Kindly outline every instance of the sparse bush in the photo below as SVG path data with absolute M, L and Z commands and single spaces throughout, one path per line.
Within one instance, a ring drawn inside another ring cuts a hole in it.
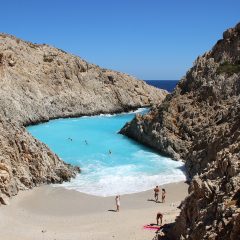
M 37 47 L 37 45 L 29 42 L 28 45 L 32 48 L 36 49 Z
M 233 64 L 228 62 L 225 62 L 221 64 L 220 65 L 217 70 L 218 75 L 219 74 L 222 73 L 226 73 L 230 75 L 232 75 L 232 74 L 240 72 L 240 63 L 238 60 L 237 62 Z
M 3 62 L 3 53 L 0 53 L 0 66 Z
M 54 56 L 50 55 L 45 55 L 44 53 L 43 60 L 45 62 L 49 62 L 49 63 L 53 61 L 54 60 Z

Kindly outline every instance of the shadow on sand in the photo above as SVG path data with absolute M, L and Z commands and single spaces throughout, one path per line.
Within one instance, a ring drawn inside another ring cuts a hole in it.
M 156 203 L 161 203 L 163 202 L 159 201 L 156 202 L 155 199 L 147 199 L 147 201 L 151 201 Z
M 107 210 L 110 212 L 117 212 L 117 210 L 111 209 Z
M 173 225 L 173 223 L 169 223 L 171 224 L 164 224 L 164 225 L 160 227 L 160 229 L 155 232 L 155 235 L 153 239 L 151 240 L 169 240 L 169 239 L 166 235 L 172 227 Z

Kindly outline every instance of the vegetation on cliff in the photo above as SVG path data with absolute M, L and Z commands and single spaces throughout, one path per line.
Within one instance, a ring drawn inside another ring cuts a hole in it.
M 121 130 L 122 133 L 154 148 L 163 153 L 176 159 L 183 159 L 186 163 L 187 171 L 191 179 L 188 196 L 181 205 L 181 213 L 169 235 L 172 239 L 187 239 L 196 240 L 209 239 L 213 240 L 222 239 L 239 239 L 240 233 L 239 221 L 240 217 L 239 195 L 240 181 L 240 73 L 239 69 L 240 51 L 240 23 L 224 32 L 222 40 L 218 41 L 212 50 L 197 58 L 193 66 L 179 83 L 173 93 L 167 96 L 163 103 L 153 108 L 147 116 L 138 116 Z
M 239 73 L 240 71 L 240 61 L 236 61 L 238 62 L 231 64 L 233 63 L 225 62 L 221 64 L 220 65 L 217 70 L 217 73 L 221 74 L 222 73 L 226 73 L 230 75 L 234 74 L 235 73 Z

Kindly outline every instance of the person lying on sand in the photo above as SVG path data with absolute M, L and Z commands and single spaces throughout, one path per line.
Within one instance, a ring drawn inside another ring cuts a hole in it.
M 163 214 L 159 212 L 158 212 L 156 217 L 157 223 L 158 226 L 159 224 L 159 218 L 160 220 L 160 227 L 162 224 Z
M 158 186 L 157 185 L 154 189 L 154 194 L 155 200 L 157 203 L 158 199 L 159 193 L 160 190 Z

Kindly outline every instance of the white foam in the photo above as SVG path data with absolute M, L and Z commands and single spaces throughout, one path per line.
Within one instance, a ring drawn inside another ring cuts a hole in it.
M 136 110 L 127 112 L 112 114 L 100 114 L 99 116 L 109 117 L 121 115 L 126 115 L 136 113 L 134 114 L 141 113 L 148 110 L 148 108 L 139 108 Z
M 108 151 L 108 147 L 104 150 L 100 149 L 104 144 L 98 146 L 94 138 L 93 139 L 93 145 L 86 147 L 85 143 L 83 149 L 78 153 L 79 146 L 74 150 L 74 154 L 71 154 L 71 151 L 63 151 L 65 155 L 64 160 L 70 163 L 78 164 L 81 167 L 82 173 L 70 181 L 61 185 L 68 189 L 73 189 L 85 193 L 98 196 L 112 196 L 118 194 L 126 194 L 139 192 L 151 189 L 155 186 L 175 182 L 182 181 L 186 179 L 184 172 L 182 171 L 183 163 L 174 161 L 168 158 L 159 155 L 144 147 L 131 142 L 123 141 L 121 145 L 117 142 L 123 139 L 116 137 L 116 134 L 111 135 L 109 139 L 105 137 L 109 135 L 103 135 L 103 140 L 106 146 L 115 146 L 117 151 L 109 156 Z M 106 114 L 91 117 L 87 116 L 86 118 L 102 118 L 101 120 L 105 121 L 104 117 L 111 117 L 119 115 L 125 115 L 135 113 L 141 113 L 147 110 L 147 108 L 142 108 L 135 111 L 119 114 Z M 61 122 L 60 123 L 63 128 L 67 125 L 65 121 Z M 67 120 L 75 122 L 80 120 L 77 118 Z M 124 116 L 124 122 L 129 116 Z M 126 144 L 133 144 L 131 145 L 126 147 Z M 81 128 L 77 132 L 81 133 Z M 61 153 L 60 148 L 58 145 L 60 154 Z M 90 134 L 94 134 L 90 130 Z M 47 122 L 46 127 L 49 126 Z M 113 128 L 115 132 L 117 130 Z M 91 149 L 92 146 L 96 146 Z M 113 141 L 109 144 L 112 139 Z M 90 119 L 94 121 L 95 119 Z
M 175 162 L 167 158 L 163 158 L 169 163 L 172 163 L 173 166 L 168 165 L 168 168 L 158 174 L 153 175 L 146 173 L 139 173 L 135 171 L 136 167 L 133 165 L 128 165 L 113 167 L 104 167 L 98 166 L 96 172 L 85 174 L 79 174 L 76 178 L 71 180 L 72 181 L 60 185 L 68 189 L 72 189 L 81 192 L 92 195 L 105 197 L 109 196 L 113 196 L 119 194 L 128 194 L 140 192 L 148 190 L 153 188 L 154 186 L 159 185 L 182 181 L 186 180 L 186 177 L 184 173 L 179 167 L 183 167 L 183 163 L 179 162 Z
M 111 117 L 120 115 L 124 115 L 133 114 L 133 113 L 135 114 L 144 112 L 148 110 L 150 108 L 138 108 L 137 110 L 126 112 L 119 113 L 107 114 L 102 114 L 90 116 L 83 116 L 80 118 L 88 118 L 103 117 Z

